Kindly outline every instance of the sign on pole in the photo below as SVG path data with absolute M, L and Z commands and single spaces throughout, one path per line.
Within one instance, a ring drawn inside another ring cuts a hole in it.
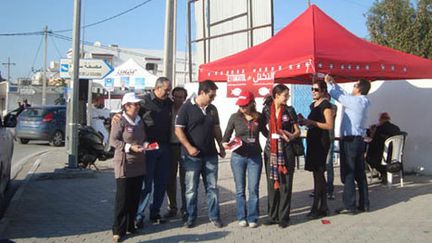
M 97 59 L 79 59 L 79 79 L 102 79 L 113 71 L 113 67 L 108 64 L 105 60 Z M 72 74 L 72 59 L 61 59 L 60 66 L 60 78 L 71 78 Z

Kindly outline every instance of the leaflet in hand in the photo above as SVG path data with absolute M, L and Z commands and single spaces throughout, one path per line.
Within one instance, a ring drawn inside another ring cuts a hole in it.
M 237 149 L 242 146 L 242 140 L 238 137 L 233 138 L 230 142 L 228 142 L 227 146 L 229 147 L 228 149 L 232 151 L 236 150 Z
M 159 149 L 159 146 L 157 142 L 149 143 L 145 142 L 147 143 L 144 143 L 144 147 L 146 151 L 157 150 Z

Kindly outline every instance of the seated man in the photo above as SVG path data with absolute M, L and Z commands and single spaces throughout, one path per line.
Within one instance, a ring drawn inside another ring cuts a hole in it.
M 383 182 L 386 182 L 386 175 L 385 177 L 386 170 L 386 166 L 382 165 L 381 164 L 382 157 L 384 148 L 384 143 L 386 139 L 392 136 L 400 134 L 400 128 L 390 122 L 390 118 L 389 113 L 385 112 L 380 114 L 379 121 L 378 125 L 372 125 L 369 129 L 369 137 L 373 138 L 369 145 L 366 158 L 367 163 L 373 168 L 380 172 Z

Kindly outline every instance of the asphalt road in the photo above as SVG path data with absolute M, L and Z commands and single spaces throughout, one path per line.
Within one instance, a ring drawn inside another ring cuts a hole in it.
M 29 144 L 19 144 L 16 140 L 14 143 L 14 152 L 12 157 L 11 170 L 11 178 L 17 177 L 15 176 L 19 173 L 23 166 L 33 158 L 38 155 L 57 149 L 57 147 L 50 146 L 48 142 L 42 141 L 30 141 Z

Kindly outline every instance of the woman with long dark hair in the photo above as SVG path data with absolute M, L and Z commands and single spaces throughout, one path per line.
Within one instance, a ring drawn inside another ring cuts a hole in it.
M 308 213 L 307 218 L 312 219 L 316 219 L 325 216 L 327 216 L 328 212 L 325 174 L 326 168 L 326 161 L 330 146 L 330 140 L 329 131 L 333 129 L 334 123 L 332 116 L 331 103 L 326 99 L 327 91 L 327 86 L 325 82 L 320 80 L 312 85 L 312 96 L 314 101 L 310 106 L 311 111 L 307 118 L 300 124 L 308 127 L 307 136 L 307 149 L 306 154 L 305 169 L 313 173 L 314 185 L 314 199 L 310 213 Z
M 256 111 L 256 106 L 254 96 L 250 91 L 244 91 L 240 94 L 236 103 L 239 107 L 239 111 L 231 115 L 223 139 L 223 146 L 227 149 L 231 148 L 228 144 L 234 131 L 236 138 L 241 139 L 242 145 L 232 152 L 231 161 L 231 166 L 235 182 L 236 190 L 236 214 L 239 226 L 244 227 L 256 228 L 259 215 L 259 185 L 262 168 L 262 150 L 259 141 L 259 132 L 261 131 L 266 137 L 268 132 L 260 119 L 261 114 Z M 247 204 L 245 194 L 246 182 L 247 177 L 249 195 Z
M 269 128 L 269 133 L 264 154 L 268 188 L 268 211 L 269 219 L 263 224 L 268 225 L 277 224 L 282 228 L 288 227 L 289 223 L 293 177 L 295 165 L 295 155 L 291 141 L 300 136 L 300 128 L 299 130 L 297 115 L 294 108 L 286 104 L 289 97 L 289 87 L 279 84 L 273 88 L 271 96 L 266 99 L 262 114 L 262 118 L 263 124 L 268 124 Z

